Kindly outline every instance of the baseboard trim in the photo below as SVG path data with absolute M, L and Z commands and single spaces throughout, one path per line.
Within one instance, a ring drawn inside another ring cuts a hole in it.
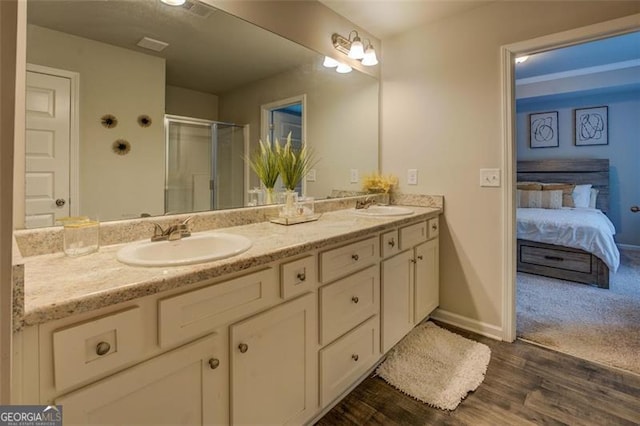
M 429 316 L 434 319 L 459 328 L 476 333 L 489 338 L 502 341 L 503 339 L 503 328 L 466 317 L 438 308 Z
M 637 245 L 625 244 L 618 243 L 616 244 L 619 249 L 621 249 L 633 251 L 640 251 L 640 246 Z

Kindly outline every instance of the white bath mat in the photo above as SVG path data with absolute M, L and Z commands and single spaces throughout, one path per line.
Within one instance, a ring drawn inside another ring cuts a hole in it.
M 377 370 L 377 374 L 390 384 L 402 392 L 434 407 L 447 410 L 454 410 L 468 393 L 476 389 L 483 381 L 490 359 L 491 353 L 488 346 L 468 339 L 443 329 L 430 322 L 417 326 L 396 346 Z

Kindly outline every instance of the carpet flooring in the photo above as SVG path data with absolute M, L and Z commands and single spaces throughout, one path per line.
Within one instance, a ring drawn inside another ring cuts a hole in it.
M 622 250 L 621 255 L 621 265 L 618 271 L 611 275 L 610 289 L 604 289 L 577 283 L 523 273 L 517 273 L 517 335 L 521 338 L 578 357 L 640 374 L 640 251 Z

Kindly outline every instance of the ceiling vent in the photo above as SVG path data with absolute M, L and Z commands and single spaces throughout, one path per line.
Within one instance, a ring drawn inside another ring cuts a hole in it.
M 208 5 L 204 4 L 197 0 L 187 0 L 181 7 L 187 10 L 193 14 L 203 18 L 209 17 L 216 9 Z
M 147 37 L 143 37 L 137 44 L 137 46 L 154 51 L 159 52 L 166 48 L 170 44 L 157 40 Z

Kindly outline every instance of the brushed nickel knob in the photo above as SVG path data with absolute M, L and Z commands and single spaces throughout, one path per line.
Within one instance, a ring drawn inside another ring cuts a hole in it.
M 219 359 L 213 358 L 212 358 L 208 360 L 208 364 L 209 363 L 211 369 L 215 369 L 219 367 L 220 363 Z
M 56 199 L 55 203 L 57 207 L 61 207 L 65 205 L 66 204 L 66 200 L 62 199 Z
M 297 279 L 302 282 L 306 280 L 306 275 L 303 271 L 303 273 L 298 273 L 297 275 Z
M 353 296 L 352 299 L 351 299 L 353 303 L 357 304 L 359 302 L 359 298 L 357 296 Z
M 435 224 L 432 225 L 432 230 L 434 230 L 434 231 L 438 229 L 438 226 Z
M 359 359 L 359 355 L 357 354 L 352 354 L 351 358 L 355 361 L 357 362 Z
M 417 264 L 417 260 L 415 259 L 410 259 L 410 262 L 415 264 L 416 262 Z
M 358 261 L 359 260 L 359 256 L 358 254 L 354 254 L 351 256 L 354 261 Z
M 110 351 L 111 345 L 107 342 L 102 341 L 97 344 L 96 349 L 96 354 L 100 356 L 102 356 L 106 354 Z
M 248 345 L 244 343 L 240 343 L 238 346 L 239 351 L 242 353 L 246 353 L 248 350 Z
M 396 243 L 395 242 L 394 238 L 392 238 L 392 239 L 388 241 L 388 245 L 392 247 L 394 247 Z
M 418 255 L 417 258 L 419 260 L 423 260 L 423 256 L 422 255 Z

